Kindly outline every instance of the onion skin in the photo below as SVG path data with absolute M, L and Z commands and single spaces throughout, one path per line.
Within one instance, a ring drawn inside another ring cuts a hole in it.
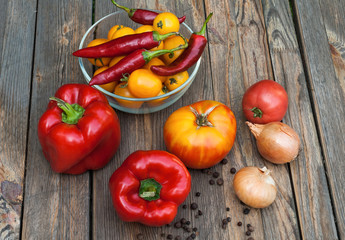
M 248 125 L 256 140 L 258 150 L 262 157 L 271 162 L 277 164 L 282 164 L 293 161 L 297 156 L 299 152 L 300 146 L 300 139 L 298 135 L 292 128 L 285 124 L 280 122 L 274 122 L 266 124 L 253 124 L 247 121 L 246 124 Z
M 233 184 L 234 189 L 235 193 L 240 200 L 247 205 L 254 208 L 263 208 L 267 207 L 273 203 L 276 197 L 277 193 L 277 189 L 276 184 L 274 180 L 270 175 L 270 171 L 265 167 L 261 168 L 255 167 L 244 167 L 237 172 L 234 177 Z

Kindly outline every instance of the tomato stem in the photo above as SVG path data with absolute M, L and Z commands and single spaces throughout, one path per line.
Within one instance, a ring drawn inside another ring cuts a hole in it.
M 198 129 L 201 127 L 206 127 L 206 126 L 210 127 L 214 127 L 212 123 L 210 122 L 209 122 L 208 118 L 209 114 L 219 105 L 216 105 L 210 108 L 204 113 L 200 113 L 191 106 L 190 105 L 190 110 L 193 112 L 196 117 L 197 130 Z
M 250 110 L 254 113 L 253 117 L 254 115 L 254 119 L 256 117 L 262 118 L 263 113 L 262 112 L 259 108 L 255 107 Z

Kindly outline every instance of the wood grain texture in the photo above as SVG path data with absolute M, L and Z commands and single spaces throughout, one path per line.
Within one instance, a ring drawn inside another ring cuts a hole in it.
M 28 121 L 30 98 L 30 89 L 31 79 L 34 36 L 35 28 L 36 4 L 36 0 L 22 1 L 6 1 L 1 4 L 0 15 L 2 22 L 0 29 L 0 239 L 19 239 L 20 233 L 21 218 L 23 195 L 23 183 L 24 179 Z
M 301 229 L 301 234 L 303 239 L 337 239 L 337 234 L 327 182 L 326 175 L 322 160 L 322 155 L 319 143 L 308 92 L 307 85 L 294 27 L 288 2 L 273 0 L 262 1 L 264 9 L 265 20 L 275 80 L 283 86 L 287 91 L 289 98 L 289 106 L 287 114 L 284 118 L 284 122 L 293 128 L 299 135 L 301 139 L 302 145 L 298 158 L 290 164 L 290 168 L 297 207 L 298 216 Z
M 330 49 L 330 43 L 327 36 L 327 27 L 329 32 L 333 31 L 336 38 L 342 39 L 344 29 L 338 28 L 343 25 L 338 23 L 341 9 L 344 9 L 344 1 L 334 1 L 325 3 L 320 1 L 308 1 L 294 1 L 298 23 L 298 27 L 301 34 L 301 41 L 308 74 L 308 78 L 311 89 L 311 94 L 313 101 L 319 134 L 331 193 L 339 238 L 345 238 L 345 199 L 344 176 L 345 163 L 343 160 L 345 153 L 344 143 L 345 141 L 345 131 L 343 121 L 345 114 L 345 108 L 343 103 L 345 102 L 344 79 L 337 76 L 337 68 L 332 60 L 332 46 Z M 331 5 L 328 8 L 327 3 Z M 342 142 L 342 146 L 338 145 Z M 327 9 L 321 10 L 323 8 Z
M 34 60 L 34 67 L 32 85 L 32 94 L 29 137 L 24 205 L 22 239 L 89 239 L 90 214 L 89 173 L 77 176 L 73 176 L 54 173 L 43 155 L 37 136 L 37 122 L 45 110 L 49 101 L 48 98 L 53 95 L 60 86 L 67 83 L 85 83 L 76 58 L 71 55 L 77 49 L 83 34 L 91 24 L 92 15 L 92 3 L 83 1 L 39 1 L 37 13 L 37 27 Z

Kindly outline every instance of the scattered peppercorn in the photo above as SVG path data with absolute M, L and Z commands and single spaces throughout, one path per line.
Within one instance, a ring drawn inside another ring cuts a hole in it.
M 222 228 L 225 229 L 226 229 L 227 225 L 228 224 L 222 224 Z
M 190 223 L 192 222 L 188 221 L 187 220 L 186 225 L 190 225 Z
M 220 174 L 217 172 L 215 172 L 211 175 L 215 178 L 218 178 Z
M 230 171 L 231 174 L 235 174 L 236 173 L 236 169 L 235 168 L 231 168 Z
M 181 235 L 180 237 L 179 235 L 175 237 L 175 240 L 182 240 Z
M 227 222 L 231 222 L 231 217 L 228 217 L 226 218 Z
M 208 170 L 207 173 L 208 175 L 212 175 L 214 173 L 212 171 Z
M 189 233 L 192 232 L 192 229 L 188 227 L 184 227 L 184 230 Z
M 198 230 L 195 226 L 192 230 L 195 232 Z
M 193 233 L 189 236 L 193 239 L 197 238 L 196 237 L 196 234 L 194 233 Z
M 198 210 L 198 215 L 201 215 L 199 216 L 203 215 L 203 212 L 201 210 Z
M 253 239 L 255 238 L 251 237 L 246 240 L 255 240 Z
M 228 160 L 226 159 L 224 159 L 220 162 L 224 165 L 228 163 Z
M 249 214 L 250 210 L 249 208 L 245 208 L 243 211 L 244 214 Z
M 253 226 L 249 226 L 248 229 L 250 232 L 254 232 L 254 227 Z
M 181 228 L 182 226 L 181 222 L 177 222 L 174 224 L 175 228 Z
M 195 210 L 199 207 L 198 206 L 196 203 L 192 203 L 191 205 L 191 209 L 194 210 Z
M 228 223 L 227 219 L 223 219 L 222 222 L 223 224 L 227 224 Z
M 228 207 L 227 206 L 226 211 L 230 211 L 230 208 Z
M 247 224 L 248 229 L 251 225 L 252 224 Z
M 184 224 L 188 221 L 184 218 L 183 218 L 179 221 L 183 224 Z
M 208 170 L 206 169 L 202 169 L 201 172 L 203 173 L 207 173 Z
M 173 235 L 169 234 L 167 235 L 167 239 L 173 239 Z
M 185 204 L 181 207 L 184 209 L 188 208 L 187 207 L 187 205 Z
M 144 235 L 140 233 L 138 234 L 137 235 L 137 239 L 140 240 L 144 239 Z
M 171 223 L 165 225 L 168 227 L 172 226 L 171 225 Z
M 246 233 L 247 236 L 250 236 L 251 234 L 250 230 L 249 232 L 248 230 Z
M 189 238 L 188 236 L 186 240 L 191 240 L 193 239 L 189 236 Z
M 242 226 L 242 222 L 238 222 L 237 225 L 238 226 Z
M 195 196 L 198 197 L 200 197 L 201 193 L 200 192 L 196 192 Z
M 209 179 L 209 184 L 212 185 L 216 184 L 215 183 L 215 182 L 212 178 L 210 181 Z
M 220 179 L 217 179 L 217 185 L 221 186 L 222 185 L 224 184 L 224 180 L 222 178 L 218 178 Z

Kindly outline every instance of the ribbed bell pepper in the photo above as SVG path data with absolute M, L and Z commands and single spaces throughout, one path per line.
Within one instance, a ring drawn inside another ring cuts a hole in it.
M 105 166 L 114 155 L 119 147 L 121 137 L 119 120 L 115 112 L 109 104 L 105 96 L 94 88 L 84 84 L 66 84 L 59 88 L 54 97 L 51 98 L 46 111 L 41 117 L 38 124 L 38 136 L 45 157 L 50 162 L 51 168 L 57 173 L 80 174 L 88 170 L 92 170 L 99 169 Z
M 123 221 L 132 222 L 138 222 L 150 226 L 161 226 L 172 222 L 177 213 L 178 206 L 185 200 L 189 193 L 191 188 L 191 178 L 187 169 L 184 165 L 176 156 L 164 151 L 154 150 L 149 151 L 137 151 L 131 154 L 113 174 L 110 179 L 109 186 L 114 206 L 119 216 Z

